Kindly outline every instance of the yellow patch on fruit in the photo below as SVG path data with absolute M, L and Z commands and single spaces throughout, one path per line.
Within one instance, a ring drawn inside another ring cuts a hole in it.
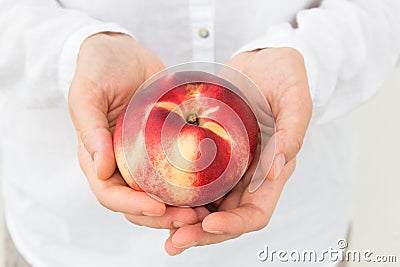
M 196 175 L 195 173 L 189 174 L 186 172 L 176 169 L 175 169 L 171 172 L 172 174 L 172 176 L 166 176 L 169 178 L 167 178 L 170 183 L 173 184 L 177 186 L 189 188 L 194 186 L 193 185 L 196 179 Z
M 169 111 L 175 112 L 176 113 L 182 117 L 183 117 L 183 115 L 182 111 L 177 104 L 170 102 L 159 102 L 154 106 L 159 107 L 165 109 Z
M 171 165 L 171 162 L 165 158 L 163 158 L 163 160 L 156 162 L 155 161 L 153 166 L 157 173 L 165 180 L 174 185 L 182 187 L 188 187 L 186 188 L 192 187 L 196 179 L 196 173 L 189 173 L 183 170 L 181 170 Z M 176 164 L 176 161 L 172 161 L 175 162 Z
M 186 88 L 187 88 L 186 98 L 196 97 L 199 96 L 200 91 L 203 89 L 203 84 L 201 83 L 190 83 L 192 84 L 188 84 Z
M 191 162 L 196 160 L 199 158 L 200 154 L 198 147 L 199 142 L 198 137 L 196 134 L 183 134 L 179 136 L 178 141 L 178 146 L 180 155 L 182 155 L 184 159 Z
M 218 124 L 214 122 L 210 121 L 203 123 L 202 127 L 206 128 L 210 130 L 222 138 L 229 141 L 230 139 L 228 134 L 225 129 Z

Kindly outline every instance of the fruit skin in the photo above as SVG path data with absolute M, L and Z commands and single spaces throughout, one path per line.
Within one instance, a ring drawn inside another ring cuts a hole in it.
M 206 204 L 215 200 L 222 196 L 235 186 L 249 166 L 254 156 L 258 139 L 258 122 L 251 109 L 237 88 L 225 80 L 204 72 L 196 71 L 187 71 L 167 75 L 149 84 L 147 88 L 138 91 L 118 118 L 114 133 L 114 149 L 117 163 L 120 173 L 129 186 L 136 190 L 144 191 L 168 204 L 178 206 L 197 206 Z

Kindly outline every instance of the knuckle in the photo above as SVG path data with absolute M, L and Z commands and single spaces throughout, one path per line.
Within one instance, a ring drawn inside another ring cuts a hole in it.
M 255 230 L 258 231 L 264 228 L 268 225 L 270 221 L 270 217 L 259 207 L 255 206 L 253 206 L 254 213 L 256 218 L 260 218 L 257 221 L 259 222 L 255 224 Z
M 110 210 L 115 211 L 110 207 L 108 207 L 108 204 L 106 200 L 105 202 L 105 199 L 98 195 L 96 195 L 96 198 L 99 204 L 104 207 Z
M 252 203 L 248 203 L 243 205 L 246 206 L 251 209 L 253 215 L 252 218 L 253 218 L 252 221 L 253 229 L 250 230 L 252 231 L 258 231 L 264 228 L 269 224 L 270 220 L 270 216 L 268 216 L 268 213 L 261 208 L 257 206 Z
M 87 178 L 90 173 L 90 171 L 91 165 L 86 154 L 84 153 L 82 145 L 80 143 L 78 150 L 78 162 L 81 169 Z
M 303 135 L 298 133 L 298 135 L 297 133 L 294 139 L 294 147 L 296 150 L 296 152 L 299 152 L 301 149 L 303 145 L 304 140 Z
M 262 218 L 256 226 L 255 231 L 258 231 L 264 229 L 270 222 L 270 218 L 263 213 L 259 215 L 262 216 L 259 218 Z
M 293 160 L 292 158 L 292 164 L 293 168 L 296 168 L 297 164 L 297 158 L 296 156 Z
M 290 140 L 282 144 L 283 146 L 285 151 L 288 151 L 285 153 L 286 159 L 286 161 L 289 161 L 293 159 L 298 154 L 301 149 L 303 145 L 304 140 L 304 136 L 303 133 L 296 131 L 292 131 L 292 132 L 285 130 L 283 130 L 280 138 L 284 138 L 281 140 Z
M 100 205 L 111 211 L 116 212 L 117 212 L 117 210 L 113 208 L 113 207 L 107 199 L 108 198 L 103 196 L 105 195 L 101 193 L 101 190 L 93 190 L 94 193 L 97 201 Z
M 89 151 L 88 149 L 88 145 L 90 141 L 91 134 L 89 130 L 84 129 L 80 131 L 80 137 L 83 145 L 87 151 Z

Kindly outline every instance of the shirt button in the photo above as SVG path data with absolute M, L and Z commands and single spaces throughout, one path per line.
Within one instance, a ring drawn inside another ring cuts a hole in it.
M 198 32 L 198 33 L 201 38 L 207 38 L 209 36 L 209 32 L 208 29 L 204 28 L 200 28 Z

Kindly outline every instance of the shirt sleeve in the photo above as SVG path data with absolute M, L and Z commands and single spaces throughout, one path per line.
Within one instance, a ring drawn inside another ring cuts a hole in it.
M 400 0 L 326 0 L 321 3 L 320 7 L 301 11 L 296 16 L 298 26 L 294 28 L 288 23 L 273 26 L 268 29 L 264 35 L 241 48 L 237 53 L 267 47 L 292 47 L 298 49 L 304 56 L 314 108 L 312 122 L 317 123 L 323 123 L 341 115 L 351 110 L 375 94 L 391 70 L 399 62 L 400 46 Z
M 127 30 L 113 23 L 104 22 L 91 18 L 83 12 L 63 8 L 56 0 L 38 0 L 34 1 L 22 0 L 0 0 L 0 49 L 1 53 L 0 60 L 0 96 L 16 98 L 17 101 L 29 106 L 37 106 L 48 105 L 55 102 L 57 98 L 66 97 L 74 74 L 77 57 L 81 43 L 90 35 L 100 32 L 118 32 L 130 34 Z

